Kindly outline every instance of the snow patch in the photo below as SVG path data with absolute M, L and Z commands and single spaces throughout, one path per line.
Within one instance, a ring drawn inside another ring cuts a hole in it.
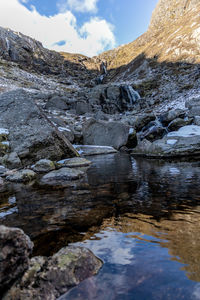
M 182 127 L 177 131 L 171 132 L 166 136 L 171 137 L 175 136 L 180 137 L 187 137 L 196 136 L 200 136 L 200 126 L 194 125 L 189 125 L 187 126 Z

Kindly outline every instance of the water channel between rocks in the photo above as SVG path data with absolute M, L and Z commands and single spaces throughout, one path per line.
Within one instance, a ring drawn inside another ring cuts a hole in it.
M 79 183 L 73 182 L 70 187 L 46 187 L 36 184 L 27 186 L 10 184 L 4 192 L 0 194 L 0 224 L 22 228 L 31 238 L 35 243 L 34 255 L 51 255 L 67 244 L 81 245 L 90 249 L 105 262 L 97 276 L 87 279 L 59 299 L 100 299 L 108 300 L 115 299 L 145 299 L 200 299 L 200 167 L 200 162 L 181 162 L 135 159 L 125 154 L 113 154 L 111 155 L 90 157 L 93 163 L 86 175 Z

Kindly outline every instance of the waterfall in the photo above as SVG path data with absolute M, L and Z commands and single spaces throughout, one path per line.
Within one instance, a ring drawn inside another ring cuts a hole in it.
M 9 51 L 10 49 L 10 42 L 6 36 L 5 42 L 6 40 L 6 50 Z
M 133 89 L 130 85 L 125 85 L 121 87 L 122 89 L 122 93 L 123 97 L 127 99 L 129 102 L 132 107 L 137 101 L 137 100 L 141 99 L 141 98 L 138 92 Z

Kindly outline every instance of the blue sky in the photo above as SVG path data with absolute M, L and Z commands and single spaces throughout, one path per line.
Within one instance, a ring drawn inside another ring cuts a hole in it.
M 147 30 L 152 12 L 155 7 L 158 0 L 0 0 L 0 26 L 8 27 L 14 30 L 19 31 L 36 39 L 41 41 L 44 46 L 57 51 L 61 51 L 81 53 L 90 56 L 95 55 L 103 51 L 132 41 Z

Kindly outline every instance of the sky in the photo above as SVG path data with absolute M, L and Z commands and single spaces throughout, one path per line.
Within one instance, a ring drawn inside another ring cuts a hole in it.
M 83 54 L 89 56 L 97 55 L 102 52 L 127 43 L 131 42 L 147 30 L 150 20 L 152 12 L 159 0 L 0 0 L 0 26 L 8 28 L 22 33 L 38 40 L 47 48 L 58 51 L 62 51 Z

